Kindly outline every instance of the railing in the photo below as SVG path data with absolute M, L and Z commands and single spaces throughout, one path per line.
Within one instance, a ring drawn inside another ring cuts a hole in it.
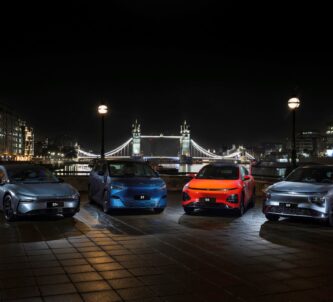
M 54 174 L 57 176 L 88 176 L 90 173 L 90 171 L 54 171 Z

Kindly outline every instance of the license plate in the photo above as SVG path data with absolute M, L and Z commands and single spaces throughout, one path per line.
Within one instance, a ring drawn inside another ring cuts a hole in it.
M 200 198 L 201 203 L 202 202 L 209 203 L 215 203 L 216 202 L 216 198 L 208 197 L 202 197 L 204 198 Z
M 141 201 L 146 200 L 150 200 L 150 196 L 142 194 L 140 195 L 135 195 L 134 198 L 136 200 L 143 200 Z
M 297 208 L 297 204 L 291 203 L 280 203 L 280 206 L 287 208 Z
M 64 206 L 64 202 L 53 201 L 51 202 L 47 202 L 47 207 L 50 208 L 57 208 L 62 207 Z

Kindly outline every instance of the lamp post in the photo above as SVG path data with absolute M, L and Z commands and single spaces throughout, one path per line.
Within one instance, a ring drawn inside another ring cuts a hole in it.
M 98 113 L 100 114 L 101 118 L 101 159 L 104 159 L 105 157 L 104 139 L 104 117 L 108 112 L 108 107 L 106 105 L 102 104 L 98 106 Z
M 288 100 L 288 106 L 291 111 L 292 109 L 292 164 L 294 169 L 296 166 L 296 126 L 295 128 L 296 120 L 296 109 L 298 109 L 300 105 L 300 101 L 297 97 L 293 97 Z

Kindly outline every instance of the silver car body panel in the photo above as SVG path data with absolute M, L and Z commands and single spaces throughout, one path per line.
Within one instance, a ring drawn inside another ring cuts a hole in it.
M 78 211 L 80 206 L 80 196 L 78 191 L 68 183 L 52 182 L 12 182 L 14 183 L 7 182 L 0 184 L 0 210 L 3 210 L 3 204 L 4 196 L 8 194 L 12 196 L 12 207 L 16 215 L 23 215 L 33 213 L 38 214 L 38 211 L 48 210 L 52 209 L 56 212 L 62 213 L 64 209 L 71 211 Z M 59 207 L 55 204 L 50 208 L 47 204 L 51 202 L 58 202 Z
M 263 211 L 266 214 L 274 214 L 288 217 L 293 216 L 304 217 L 308 217 L 320 219 L 327 219 L 330 210 L 331 211 L 333 199 L 333 184 L 326 184 L 306 183 L 282 181 L 271 186 L 267 189 L 266 193 L 268 197 L 264 200 Z M 319 197 L 323 199 L 322 203 L 313 202 L 313 198 L 317 197 Z

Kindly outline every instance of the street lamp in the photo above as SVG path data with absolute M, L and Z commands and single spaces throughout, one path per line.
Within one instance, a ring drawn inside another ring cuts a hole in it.
M 293 125 L 292 126 L 292 163 L 294 169 L 296 166 L 296 133 L 295 129 L 296 117 L 296 109 L 298 109 L 300 105 L 300 101 L 297 97 L 293 97 L 288 100 L 288 106 L 291 111 L 292 109 L 292 117 L 293 115 L 292 121 Z
M 108 112 L 108 107 L 106 105 L 102 104 L 98 106 L 98 113 L 100 114 L 101 118 L 101 159 L 104 159 L 105 157 L 104 140 L 104 117 Z

